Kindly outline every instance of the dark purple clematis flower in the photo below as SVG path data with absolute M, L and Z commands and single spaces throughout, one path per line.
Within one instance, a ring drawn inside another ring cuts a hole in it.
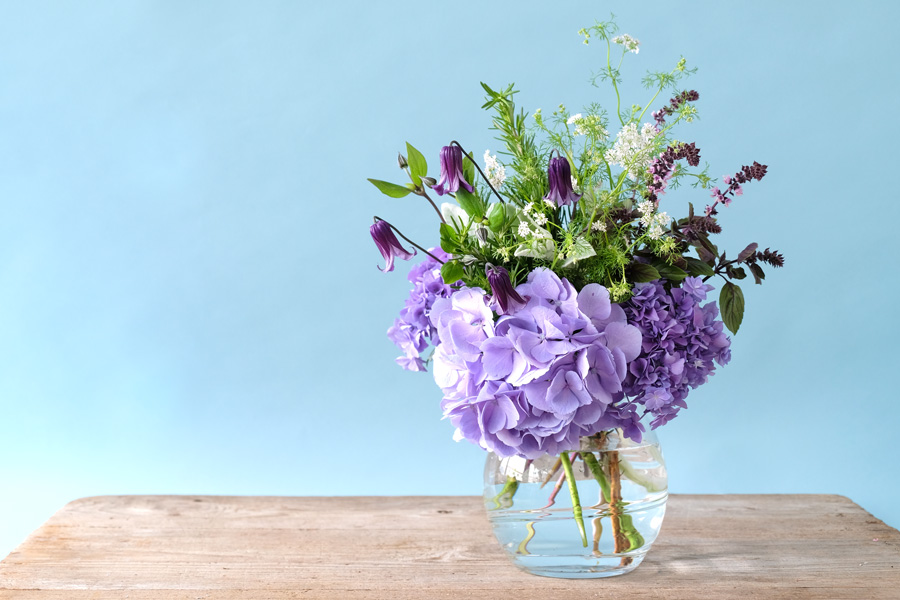
M 571 168 L 569 162 L 565 157 L 558 156 L 550 159 L 548 174 L 549 186 L 550 190 L 548 194 L 544 199 L 552 201 L 559 207 L 571 205 L 578 201 L 581 196 L 574 192 L 572 184 Z
M 473 188 L 465 179 L 462 170 L 462 154 L 461 149 L 457 146 L 453 145 L 443 147 L 440 152 L 440 166 L 441 173 L 439 183 L 433 187 L 434 191 L 439 195 L 443 195 L 446 193 L 455 193 L 461 186 L 472 194 Z
M 486 267 L 486 274 L 491 288 L 494 301 L 499 305 L 500 312 L 507 315 L 510 308 L 516 309 L 525 305 L 525 301 L 513 287 L 508 271 L 502 267 L 498 267 L 488 264 Z
M 387 221 L 381 220 L 377 220 L 370 228 L 370 232 L 375 243 L 385 260 L 386 264 L 384 269 L 378 268 L 384 272 L 392 271 L 394 267 L 394 256 L 407 260 L 416 255 L 415 249 L 411 252 L 403 248 L 393 231 L 391 226 Z

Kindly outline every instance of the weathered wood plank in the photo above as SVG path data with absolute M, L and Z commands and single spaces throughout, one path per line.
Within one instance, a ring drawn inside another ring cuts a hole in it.
M 345 497 L 337 498 L 128 496 L 85 498 L 65 506 L 0 564 L 0 597 L 26 600 L 157 599 L 321 598 L 325 599 L 498 598 L 596 597 L 601 598 L 900 598 L 900 534 L 843 497 L 818 495 L 671 496 L 662 534 L 643 564 L 630 575 L 601 580 L 569 581 L 535 577 L 518 571 L 507 560 L 492 537 L 479 497 Z

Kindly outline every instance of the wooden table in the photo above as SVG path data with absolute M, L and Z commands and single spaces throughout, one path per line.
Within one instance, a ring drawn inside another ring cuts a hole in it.
M 844 497 L 825 495 L 672 495 L 662 533 L 642 565 L 631 574 L 607 579 L 570 581 L 531 576 L 511 566 L 492 536 L 479 497 L 236 497 L 130 496 L 85 498 L 66 505 L 0 564 L 0 598 L 17 600 L 150 599 L 178 600 L 260 598 L 279 600 L 300 598 L 343 599 L 471 598 L 564 600 L 585 598 L 634 599 L 821 598 L 900 599 L 900 534 Z

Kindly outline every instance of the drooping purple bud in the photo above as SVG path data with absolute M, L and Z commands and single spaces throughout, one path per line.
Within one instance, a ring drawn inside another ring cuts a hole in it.
M 549 192 L 543 199 L 553 201 L 558 207 L 571 205 L 578 201 L 581 196 L 575 193 L 572 184 L 571 168 L 569 162 L 565 157 L 558 156 L 550 159 L 548 170 Z
M 486 267 L 486 274 L 492 291 L 493 299 L 500 308 L 499 313 L 504 314 L 509 314 L 509 308 L 517 309 L 525 305 L 525 301 L 513 287 L 508 271 L 504 268 L 488 264 Z
M 407 260 L 416 255 L 415 250 L 407 251 L 401 244 L 394 233 L 392 227 L 387 221 L 381 220 L 377 220 L 370 228 L 370 233 L 375 243 L 386 262 L 385 269 L 378 268 L 384 272 L 392 271 L 394 267 L 394 256 Z
M 447 193 L 454 193 L 461 187 L 472 193 L 474 188 L 466 181 L 462 171 L 462 154 L 461 150 L 458 146 L 452 145 L 442 147 L 440 154 L 440 169 L 441 173 L 439 183 L 433 187 L 434 191 L 439 195 L 443 195 Z

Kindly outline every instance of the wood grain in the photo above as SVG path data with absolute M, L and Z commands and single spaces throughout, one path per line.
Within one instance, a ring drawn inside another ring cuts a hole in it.
M 617 599 L 900 598 L 900 534 L 844 497 L 823 495 L 672 495 L 661 534 L 642 566 L 630 574 L 609 579 L 573 581 L 542 578 L 522 573 L 509 563 L 493 537 L 479 497 L 258 497 L 112 496 L 80 499 L 64 507 L 0 564 L 0 599 L 75 600 L 91 599 L 176 600 L 263 598 L 277 600 L 300 598 L 405 600 L 413 598 L 534 599 L 604 598 Z

